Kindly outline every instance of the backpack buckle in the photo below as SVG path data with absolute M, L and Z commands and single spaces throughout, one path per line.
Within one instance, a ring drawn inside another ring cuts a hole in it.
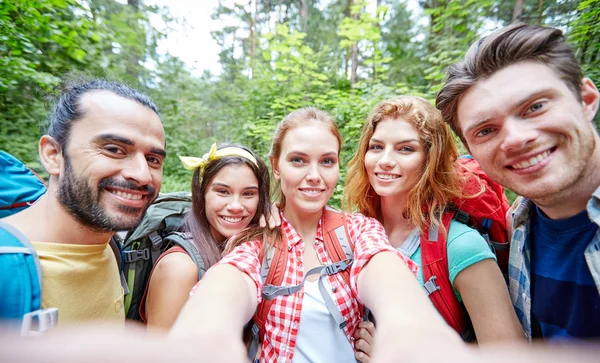
M 423 287 L 429 296 L 430 295 L 434 292 L 440 290 L 440 286 L 437 283 L 437 276 L 434 275 L 430 277 L 428 281 L 424 283 Z
M 144 248 L 146 249 L 139 250 L 125 251 L 123 252 L 124 256 L 124 261 L 127 263 L 135 262 L 142 259 L 145 260 L 149 260 L 150 258 L 150 252 L 148 248 Z
M 46 308 L 27 313 L 23 315 L 20 336 L 24 337 L 31 336 L 41 336 L 45 332 L 57 325 L 58 313 L 58 308 Z
M 454 219 L 466 225 L 468 225 L 469 220 L 470 216 L 468 213 L 462 210 L 458 210 L 455 215 Z
M 343 271 L 349 267 L 353 261 L 352 259 L 347 259 L 336 263 L 326 266 L 324 270 L 325 274 L 330 275 L 332 275 L 340 272 Z

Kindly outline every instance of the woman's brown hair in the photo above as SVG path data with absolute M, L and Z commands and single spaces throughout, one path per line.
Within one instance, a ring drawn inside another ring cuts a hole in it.
M 239 156 L 225 156 L 209 161 L 201 173 L 198 167 L 194 172 L 192 183 L 192 208 L 185 216 L 183 229 L 191 234 L 194 242 L 202 257 L 206 268 L 207 269 L 220 260 L 224 246 L 217 243 L 211 234 L 210 227 L 206 214 L 205 201 L 205 195 L 213 180 L 220 171 L 224 168 L 231 165 L 246 165 L 252 170 L 258 182 L 258 193 L 259 199 L 255 215 L 251 221 L 249 226 L 258 225 L 260 217 L 269 213 L 270 209 L 270 189 L 269 172 L 264 162 L 251 150 L 243 146 L 231 144 L 219 144 L 218 149 L 229 147 L 237 147 L 248 151 L 256 160 L 256 164 L 246 158 Z

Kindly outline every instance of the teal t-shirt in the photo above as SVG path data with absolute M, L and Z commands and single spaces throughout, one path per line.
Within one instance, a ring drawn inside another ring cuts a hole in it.
M 454 287 L 454 281 L 457 275 L 466 268 L 476 263 L 486 259 L 496 259 L 494 254 L 483 237 L 475 230 L 458 221 L 452 220 L 449 229 L 447 246 L 449 273 L 450 281 Z M 419 270 L 417 274 L 418 281 L 421 285 L 425 284 L 423 280 L 421 250 L 420 245 L 409 259 L 419 265 Z M 455 293 L 459 301 L 463 300 L 455 287 Z

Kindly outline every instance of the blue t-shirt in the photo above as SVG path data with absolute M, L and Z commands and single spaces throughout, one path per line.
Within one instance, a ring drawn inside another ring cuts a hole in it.
M 533 213 L 531 235 L 531 270 L 532 326 L 539 325 L 539 331 L 544 339 L 556 340 L 574 338 L 582 339 L 600 337 L 600 298 L 584 256 L 584 252 L 599 227 L 590 220 L 586 210 L 570 218 L 559 220 L 548 219 L 537 206 Z
M 454 287 L 454 280 L 459 273 L 468 267 L 485 259 L 496 259 L 496 257 L 483 237 L 475 230 L 458 221 L 452 220 L 448 230 L 447 246 L 449 275 L 450 281 Z M 419 270 L 417 274 L 418 280 L 422 286 L 424 283 L 422 269 L 422 264 L 421 249 L 420 245 L 409 258 L 419 266 Z M 460 295 L 455 288 L 455 293 L 459 301 L 463 301 Z

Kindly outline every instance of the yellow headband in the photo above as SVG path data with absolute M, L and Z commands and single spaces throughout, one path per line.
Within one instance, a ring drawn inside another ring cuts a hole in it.
M 200 173 L 202 173 L 207 164 L 211 161 L 218 159 L 222 157 L 231 156 L 238 156 L 246 159 L 252 162 L 256 166 L 258 167 L 257 162 L 253 155 L 249 152 L 241 148 L 237 147 L 228 147 L 217 150 L 217 146 L 216 143 L 213 143 L 208 153 L 204 154 L 201 158 L 193 157 L 179 156 L 185 168 L 189 170 L 195 170 L 196 168 L 200 168 Z

